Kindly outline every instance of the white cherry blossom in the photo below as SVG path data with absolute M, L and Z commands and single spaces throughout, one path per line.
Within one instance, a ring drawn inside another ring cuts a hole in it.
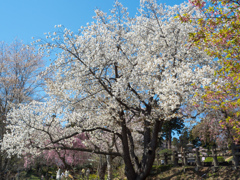
M 62 30 L 60 26 L 59 32 L 48 36 L 53 37 L 53 41 L 41 44 L 40 51 L 57 50 L 58 54 L 56 59 L 46 72 L 51 72 L 53 77 L 45 80 L 48 86 L 46 90 L 50 98 L 44 103 L 35 102 L 28 104 L 24 104 L 12 110 L 8 116 L 8 121 L 13 125 L 9 126 L 10 131 L 4 137 L 2 148 L 10 154 L 37 153 L 39 149 L 51 147 L 55 143 L 70 141 L 74 134 L 85 132 L 90 139 L 85 141 L 86 149 L 96 153 L 122 156 L 126 167 L 126 175 L 128 179 L 145 179 L 149 173 L 154 159 L 159 133 L 164 122 L 178 116 L 182 116 L 180 108 L 190 102 L 195 93 L 212 82 L 215 62 L 203 52 L 198 49 L 190 48 L 188 41 L 188 34 L 194 30 L 192 24 L 182 23 L 174 17 L 179 13 L 196 13 L 191 5 L 186 3 L 174 7 L 159 5 L 154 1 L 141 1 L 140 13 L 133 18 L 128 17 L 128 13 L 118 1 L 111 12 L 114 14 L 108 15 L 100 10 L 96 11 L 95 21 L 80 29 L 77 35 L 67 29 Z M 64 128 L 64 133 L 60 134 L 55 131 L 59 128 Z M 197 85 L 198 89 L 194 88 L 192 84 Z

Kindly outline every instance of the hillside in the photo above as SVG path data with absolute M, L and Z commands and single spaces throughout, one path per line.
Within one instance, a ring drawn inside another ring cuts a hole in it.
M 191 166 L 187 166 L 189 167 L 185 167 L 185 171 L 183 167 L 162 167 L 162 173 L 160 169 L 156 170 L 156 169 L 152 172 L 152 176 L 147 179 L 150 180 L 199 180 L 203 179 L 210 180 L 216 179 L 214 180 L 240 180 L 240 173 L 239 169 L 235 170 L 234 170 L 229 166 L 220 166 L 216 172 L 213 171 L 211 167 L 203 167 L 198 170 L 200 171 L 195 171 L 195 167 Z

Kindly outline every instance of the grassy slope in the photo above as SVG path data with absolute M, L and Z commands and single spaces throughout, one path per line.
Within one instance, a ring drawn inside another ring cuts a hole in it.
M 200 168 L 199 172 L 195 171 L 194 167 L 189 166 L 185 168 L 185 173 L 183 167 L 173 167 L 166 171 L 162 172 L 158 172 L 159 174 L 152 175 L 152 176 L 147 179 L 150 180 L 199 180 L 203 179 L 212 180 L 212 179 L 219 180 L 240 180 L 240 173 L 239 169 L 237 170 L 231 170 L 233 169 L 229 166 L 230 167 L 222 166 L 223 167 L 220 166 L 217 172 L 214 172 L 211 167 L 206 167 Z

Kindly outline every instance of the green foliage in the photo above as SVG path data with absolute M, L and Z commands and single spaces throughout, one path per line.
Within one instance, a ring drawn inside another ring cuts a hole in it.
M 217 158 L 218 162 L 225 162 L 225 160 L 222 156 L 218 156 Z
M 203 161 L 207 163 L 209 162 L 213 162 L 213 158 L 212 157 L 208 157 Z
M 204 162 L 208 163 L 209 162 L 213 162 L 213 157 L 207 157 Z M 222 156 L 218 156 L 217 158 L 218 162 L 225 162 L 225 160 Z
M 158 152 L 160 153 L 158 154 L 163 155 L 165 153 L 172 154 L 172 150 L 170 149 L 164 149 Z
M 216 176 L 216 173 L 210 173 L 209 172 L 208 177 L 212 177 Z
M 178 151 L 181 147 L 186 148 L 187 148 L 187 144 L 190 142 L 195 146 L 193 147 L 198 147 L 202 144 L 199 138 L 199 137 L 193 135 L 193 133 L 192 129 L 190 130 L 186 128 L 184 128 L 182 132 L 181 136 L 179 136 L 179 140 L 174 139 L 174 140 L 173 144 L 177 144 L 175 145 L 178 149 Z
M 98 176 L 95 174 L 90 174 L 89 177 L 89 179 L 98 179 Z
M 240 56 L 239 54 L 240 50 L 240 9 L 240 4 L 238 0 L 191 0 L 191 3 L 204 13 L 205 18 L 201 18 L 196 21 L 187 14 L 183 18 L 179 18 L 184 22 L 194 22 L 197 24 L 196 32 L 190 34 L 190 39 L 197 48 L 203 49 L 211 56 L 217 58 L 220 65 L 219 68 L 215 70 L 216 79 L 214 83 L 212 83 L 211 87 L 206 87 L 206 93 L 201 97 L 204 101 L 204 106 L 214 111 L 216 117 L 216 110 L 224 114 L 217 118 L 223 130 L 227 128 L 231 130 L 230 134 L 236 141 L 240 141 L 240 129 L 239 114 L 240 99 L 239 97 L 240 91 L 239 87 L 240 83 L 240 64 L 239 66 Z
M 162 132 L 161 138 L 165 138 L 166 141 L 171 141 L 172 139 L 172 133 L 174 136 L 176 132 L 178 135 L 183 131 L 181 130 L 185 127 L 183 119 L 179 118 L 173 118 L 169 121 L 167 121 L 163 124 L 161 132 Z M 168 148 L 170 148 L 169 146 Z

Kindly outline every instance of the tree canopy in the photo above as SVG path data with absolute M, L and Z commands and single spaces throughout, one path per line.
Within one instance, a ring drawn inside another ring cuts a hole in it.
M 206 88 L 206 92 L 202 97 L 205 107 L 213 111 L 210 116 L 215 115 L 215 120 L 219 121 L 221 127 L 227 131 L 229 131 L 228 134 L 232 136 L 232 140 L 239 141 L 240 136 L 239 111 L 240 100 L 239 99 L 239 87 L 240 79 L 239 75 L 240 45 L 240 2 L 237 0 L 191 0 L 190 2 L 200 11 L 202 12 L 202 15 L 196 18 L 187 13 L 183 16 L 179 16 L 182 21 L 191 23 L 196 25 L 196 32 L 190 34 L 190 40 L 193 44 L 195 46 L 206 51 L 211 56 L 217 58 L 219 65 L 215 72 L 216 81 Z
M 26 104 L 30 102 L 34 99 L 36 100 L 40 100 L 42 96 L 39 94 L 43 81 L 37 78 L 40 74 L 43 69 L 44 62 L 40 53 L 32 46 L 27 46 L 20 41 L 16 40 L 12 43 L 8 44 L 4 42 L 0 42 L 0 138 L 1 142 L 4 137 L 9 131 L 9 124 L 6 120 L 7 113 L 11 110 L 11 107 L 17 105 L 21 103 Z M 13 164 L 12 160 L 7 158 L 7 153 L 3 150 L 0 154 L 0 178 L 5 179 L 6 171 L 10 171 Z
M 201 91 L 204 86 L 208 85 L 212 82 L 215 65 L 211 58 L 203 51 L 196 48 L 188 48 L 188 34 L 194 31 L 194 26 L 190 24 L 184 24 L 175 17 L 178 12 L 183 15 L 186 11 L 195 14 L 191 4 L 187 3 L 172 7 L 159 4 L 150 0 L 141 2 L 140 13 L 131 19 L 126 9 L 117 1 L 109 16 L 108 14 L 96 9 L 95 21 L 85 27 L 80 28 L 77 34 L 59 25 L 59 30 L 47 35 L 47 40 L 36 40 L 43 52 L 59 52 L 56 58 L 46 72 L 52 71 L 53 77 L 46 80 L 49 97 L 44 103 L 35 101 L 28 104 L 22 104 L 12 109 L 8 116 L 10 132 L 4 136 L 3 147 L 10 154 L 21 154 L 25 153 L 36 154 L 41 150 L 50 150 L 56 146 L 60 149 L 69 149 L 123 157 L 125 165 L 125 173 L 128 179 L 146 179 L 152 167 L 158 142 L 158 136 L 164 123 L 173 119 L 182 117 L 182 109 L 192 98 L 195 93 Z M 88 137 L 84 142 L 84 147 L 76 148 L 66 145 L 77 135 L 83 133 Z M 62 134 L 54 130 L 64 128 Z M 193 88 L 193 83 L 200 88 Z

